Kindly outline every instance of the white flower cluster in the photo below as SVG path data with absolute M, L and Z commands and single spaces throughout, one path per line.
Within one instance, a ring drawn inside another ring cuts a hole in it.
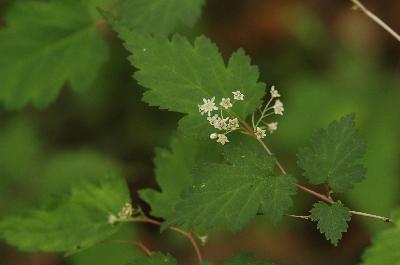
M 133 214 L 135 210 L 130 203 L 126 203 L 118 214 L 118 216 L 117 216 L 113 214 L 109 214 L 108 219 L 108 223 L 112 225 L 113 225 L 117 222 L 121 221 L 125 221 L 130 218 Z
M 274 86 L 272 86 L 270 92 L 270 98 L 264 107 L 260 109 L 259 117 L 256 123 L 255 120 L 255 113 L 253 113 L 252 120 L 253 132 L 249 131 L 248 127 L 245 122 L 241 121 L 245 126 L 241 128 L 239 120 L 235 114 L 231 109 L 236 102 L 244 100 L 245 95 L 240 92 L 239 90 L 232 92 L 233 96 L 233 101 L 230 97 L 222 98 L 218 105 L 215 101 L 215 96 L 210 99 L 203 98 L 203 103 L 198 105 L 198 109 L 201 115 L 207 114 L 207 120 L 211 126 L 218 130 L 210 135 L 210 138 L 223 145 L 230 142 L 227 135 L 233 131 L 243 129 L 247 133 L 254 135 L 258 139 L 262 139 L 266 137 L 267 131 L 271 134 L 278 129 L 278 122 L 273 122 L 267 123 L 263 120 L 270 115 L 283 115 L 284 109 L 283 103 L 279 99 L 281 96 Z M 215 110 L 218 114 L 213 114 Z
M 278 90 L 275 89 L 275 86 L 272 86 L 270 91 L 270 95 L 271 95 L 270 99 L 262 110 L 260 108 L 260 116 L 256 123 L 254 121 L 254 114 L 252 119 L 253 125 L 254 134 L 258 139 L 262 139 L 266 137 L 266 133 L 267 129 L 270 134 L 271 134 L 275 131 L 276 131 L 278 127 L 278 123 L 277 122 L 273 122 L 269 123 L 264 122 L 264 118 L 274 114 L 277 115 L 283 115 L 284 110 L 283 103 L 278 99 L 281 95 L 279 94 Z M 275 98 L 276 99 L 273 105 L 271 106 L 270 106 L 272 102 Z M 259 124 L 263 124 L 265 126 L 263 126 Z
M 210 99 L 203 99 L 203 104 L 198 105 L 199 112 L 203 115 L 207 113 L 207 119 L 210 125 L 221 132 L 211 134 L 210 138 L 223 145 L 224 145 L 230 141 L 226 135 L 231 132 L 240 128 L 239 122 L 238 118 L 235 117 L 234 113 L 230 111 L 236 101 L 244 101 L 244 95 L 238 90 L 233 92 L 233 103 L 230 98 L 222 98 L 219 104 L 220 107 L 217 107 L 215 101 L 215 96 Z M 212 112 L 220 109 L 220 113 L 215 115 L 211 116 Z M 225 117 L 223 116 L 225 111 Z

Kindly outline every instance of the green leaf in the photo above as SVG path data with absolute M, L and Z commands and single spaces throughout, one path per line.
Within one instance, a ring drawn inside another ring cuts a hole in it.
M 364 252 L 362 260 L 363 260 L 362 265 L 400 265 L 400 218 L 395 223 L 395 227 L 385 230 L 377 234 L 372 241 L 372 245 Z
M 160 253 L 153 253 L 151 257 L 143 256 L 135 258 L 133 262 L 132 262 L 127 265 L 177 265 L 177 264 L 174 258 L 169 255 L 164 255 Z
M 252 254 L 242 254 L 241 255 L 235 256 L 231 258 L 226 262 L 225 261 L 224 265 L 273 265 L 272 263 L 265 261 L 256 261 Z
M 351 220 L 351 214 L 348 208 L 344 207 L 344 206 L 340 201 L 332 205 L 329 205 L 321 201 L 314 204 L 310 212 L 311 214 L 311 219 L 318 222 L 318 228 L 321 233 L 325 234 L 326 239 L 330 240 L 333 245 L 337 246 L 338 242 L 342 237 L 342 233 L 347 231 L 348 226 L 347 222 Z
M 258 82 L 259 75 L 258 68 L 252 65 L 249 57 L 245 55 L 244 50 L 239 50 L 233 54 L 226 65 L 215 44 L 203 36 L 196 38 L 193 45 L 184 37 L 175 34 L 171 39 L 159 36 L 153 37 L 130 30 L 119 22 L 114 22 L 114 27 L 125 42 L 125 46 L 132 54 L 129 59 L 133 66 L 139 70 L 133 75 L 142 87 L 147 88 L 143 99 L 151 105 L 177 112 L 188 114 L 196 119 L 199 115 L 198 106 L 204 98 L 216 97 L 216 102 L 220 101 L 222 97 L 232 97 L 232 91 L 239 89 L 245 96 L 245 101 L 235 104 L 232 109 L 238 117 L 243 119 L 257 109 L 261 102 L 266 85 Z M 203 124 L 207 124 L 207 120 L 203 118 Z M 199 135 L 204 133 L 196 131 Z
M 156 217 L 163 218 L 167 221 L 174 212 L 175 205 L 180 201 L 180 196 L 183 190 L 187 189 L 193 183 L 193 170 L 196 165 L 208 162 L 220 160 L 220 147 L 213 142 L 208 140 L 195 140 L 180 136 L 172 138 L 170 150 L 166 149 L 156 149 L 156 156 L 154 160 L 156 180 L 162 190 L 160 192 L 152 189 L 146 189 L 139 191 L 140 197 L 148 203 L 151 207 L 151 214 Z
M 275 159 L 266 155 L 264 151 L 251 138 L 252 142 L 243 142 L 239 144 L 231 143 L 224 148 L 225 163 L 210 163 L 198 169 L 195 176 L 195 184 L 183 194 L 182 202 L 178 204 L 174 218 L 166 225 L 175 225 L 190 228 L 196 228 L 209 229 L 217 227 L 227 227 L 231 230 L 239 230 L 255 216 L 261 207 L 272 221 L 277 222 L 282 215 L 292 204 L 291 197 L 295 192 L 294 183 L 295 179 L 288 176 L 272 176 L 272 171 L 274 167 Z
M 123 265 L 128 264 L 132 259 L 132 257 L 142 255 L 142 251 L 138 248 L 136 248 L 129 244 L 117 244 L 111 241 L 114 240 L 132 240 L 134 241 L 137 236 L 137 232 L 135 232 L 135 226 L 130 226 L 122 226 L 120 230 L 116 234 L 111 237 L 109 242 L 105 242 L 101 244 L 96 245 L 89 249 L 68 257 L 67 264 L 78 265 L 100 264 L 103 265 L 117 265 L 115 264 Z
M 174 31 L 175 28 L 179 25 L 192 26 L 201 15 L 201 9 L 204 3 L 204 0 L 167 0 L 169 1 L 161 0 L 121 0 L 118 6 L 117 13 L 117 18 L 124 24 L 129 27 L 143 32 L 166 35 Z
M 109 225 L 108 220 L 109 214 L 116 214 L 121 210 L 125 203 L 130 202 L 130 198 L 127 185 L 123 178 L 113 175 L 108 175 L 98 180 L 96 183 L 88 181 L 78 182 L 71 190 L 70 194 L 57 205 L 47 208 L 35 210 L 24 216 L 8 217 L 0 222 L 0 236 L 6 240 L 9 244 L 15 246 L 24 251 L 43 251 L 75 253 L 81 250 L 92 246 L 102 241 L 113 234 L 118 231 L 119 225 Z
M 63 86 L 67 81 L 75 91 L 81 91 L 89 87 L 94 81 L 102 64 L 108 59 L 108 49 L 97 30 L 92 11 L 93 7 L 83 0 L 57 0 L 53 1 L 18 1 L 7 11 L 6 20 L 7 27 L 0 31 L 0 78 L 2 87 L 0 91 L 0 100 L 8 109 L 19 109 L 29 103 L 41 108 L 54 101 Z
M 352 188 L 355 183 L 362 181 L 366 173 L 366 168 L 358 162 L 364 155 L 366 151 L 366 142 L 358 138 L 357 131 L 355 127 L 355 115 L 352 114 L 342 118 L 339 122 L 334 120 L 327 129 L 318 129 L 311 138 L 311 146 L 301 149 L 298 154 L 298 164 L 304 170 L 304 174 L 311 184 L 317 184 L 328 183 L 334 192 L 345 192 Z

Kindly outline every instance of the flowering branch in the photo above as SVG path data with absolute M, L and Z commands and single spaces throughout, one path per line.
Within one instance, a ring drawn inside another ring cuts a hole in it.
M 329 196 L 327 196 L 297 183 L 295 183 L 296 188 L 302 191 L 312 195 L 330 204 L 332 204 L 337 203 Z M 350 211 L 351 214 L 377 219 L 386 222 L 392 222 L 392 220 L 391 219 L 387 217 L 370 214 L 356 211 Z M 274 155 L 271 151 L 267 146 L 262 140 L 257 138 L 257 137 L 253 132 L 253 135 L 267 153 L 269 156 Z M 280 170 L 283 175 L 287 175 L 286 171 L 281 164 L 277 158 L 276 160 L 276 164 L 277 166 Z M 243 125 L 249 133 L 252 133 L 251 127 L 245 122 L 242 122 Z M 296 216 L 290 215 L 287 216 L 295 217 Z
M 400 35 L 389 26 L 383 21 L 369 10 L 358 0 L 349 0 L 355 5 L 356 9 L 362 10 L 361 11 L 364 13 L 371 19 L 386 31 L 391 35 L 398 41 L 400 42 Z

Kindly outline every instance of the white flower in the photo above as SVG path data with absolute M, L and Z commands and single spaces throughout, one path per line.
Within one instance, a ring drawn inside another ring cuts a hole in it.
M 222 98 L 222 102 L 221 100 L 220 105 L 221 106 L 226 109 L 228 109 L 232 107 L 232 103 L 230 102 L 230 98 Z
M 200 241 L 202 246 L 205 246 L 207 244 L 208 240 L 208 235 L 203 235 L 205 236 L 197 236 Z
M 214 140 L 218 138 L 218 137 L 217 133 L 213 133 L 210 135 L 210 139 Z
M 118 220 L 118 218 L 113 214 L 109 214 L 108 218 L 108 222 L 109 224 L 114 225 Z
M 272 86 L 270 91 L 272 99 L 273 98 L 277 98 L 281 96 L 278 91 L 278 90 L 275 89 L 275 86 Z
M 207 120 L 209 121 L 210 125 L 214 126 L 216 122 L 217 122 L 219 117 L 217 116 L 219 115 L 215 115 L 211 117 L 208 117 Z
M 255 132 L 254 132 L 257 138 L 257 139 L 261 139 L 265 137 L 266 135 L 266 130 L 261 129 L 263 128 L 257 127 Z
M 283 113 L 284 109 L 283 104 L 280 100 L 276 100 L 274 106 L 273 105 L 274 113 L 276 114 L 283 115 Z
M 268 129 L 271 134 L 276 130 L 277 130 L 278 124 L 277 122 L 274 122 L 267 124 Z
M 218 137 L 217 142 L 221 144 L 222 145 L 224 145 L 229 142 L 228 137 L 227 139 L 226 135 L 222 134 L 218 134 Z
M 126 203 L 122 209 L 118 214 L 119 218 L 122 219 L 128 219 L 131 215 L 132 217 L 133 212 L 133 208 L 131 204 L 130 203 Z
M 232 92 L 234 96 L 234 99 L 239 101 L 243 101 L 244 99 L 244 95 L 240 92 L 242 91 L 236 90 L 238 91 Z
M 239 123 L 237 118 L 233 118 L 235 119 L 229 119 L 229 123 L 228 127 L 231 129 L 235 129 L 239 127 Z
M 210 116 L 212 111 L 217 110 L 218 110 L 218 107 L 216 107 L 214 102 L 215 98 L 216 97 L 212 97 L 214 98 L 208 99 L 203 98 L 203 100 L 204 104 L 198 106 L 199 108 L 199 112 L 203 115 L 204 113 L 208 113 L 208 116 Z
M 227 130 L 228 128 L 228 124 L 227 122 L 229 118 L 221 119 L 223 118 L 218 117 L 217 121 L 215 122 L 214 127 L 219 130 Z

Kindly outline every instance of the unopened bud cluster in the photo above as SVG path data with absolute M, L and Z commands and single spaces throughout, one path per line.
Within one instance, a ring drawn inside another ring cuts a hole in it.
M 137 209 L 134 208 L 131 203 L 126 203 L 117 215 L 111 214 L 109 214 L 108 219 L 108 223 L 112 225 L 113 225 L 117 222 L 124 221 L 128 220 L 134 213 Z

